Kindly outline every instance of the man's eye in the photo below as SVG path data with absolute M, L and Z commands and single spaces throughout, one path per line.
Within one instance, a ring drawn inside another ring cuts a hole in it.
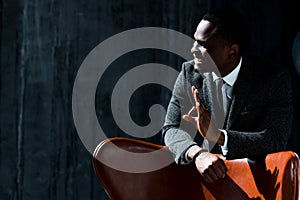
M 206 49 L 207 49 L 207 44 L 205 42 L 197 41 L 198 45 Z
M 199 45 L 199 49 L 201 47 L 207 50 L 208 49 L 207 45 Z

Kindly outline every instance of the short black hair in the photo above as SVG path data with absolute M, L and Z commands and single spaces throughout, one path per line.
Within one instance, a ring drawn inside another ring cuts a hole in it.
M 222 37 L 224 39 L 225 39 L 226 44 L 233 44 L 235 43 L 239 45 L 241 53 L 244 51 L 246 38 L 246 28 L 245 23 L 241 15 L 240 16 L 237 12 L 230 10 L 216 10 L 208 13 L 204 15 L 203 20 L 205 20 L 209 21 L 215 25 L 216 26 L 216 30 L 215 34 Z

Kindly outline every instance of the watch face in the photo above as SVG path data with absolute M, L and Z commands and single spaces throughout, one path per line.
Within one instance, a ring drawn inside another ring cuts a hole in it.
M 300 74 L 300 31 L 299 31 L 294 41 L 293 49 L 292 53 L 294 64 L 298 73 Z

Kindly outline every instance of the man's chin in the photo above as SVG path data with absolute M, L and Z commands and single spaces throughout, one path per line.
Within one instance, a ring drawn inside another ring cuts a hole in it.
M 194 69 L 195 69 L 201 73 L 202 73 L 202 74 L 207 72 L 211 72 L 211 69 L 208 67 L 202 62 L 196 62 L 198 63 L 194 62 Z

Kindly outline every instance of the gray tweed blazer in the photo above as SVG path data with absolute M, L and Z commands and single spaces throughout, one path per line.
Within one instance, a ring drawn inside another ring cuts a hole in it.
M 228 132 L 228 148 L 227 159 L 234 159 L 247 157 L 252 158 L 265 155 L 269 153 L 280 151 L 285 149 L 291 131 L 292 115 L 292 89 L 290 75 L 287 69 L 276 67 L 267 63 L 257 63 L 253 64 L 244 59 L 236 82 L 233 89 L 233 97 L 226 117 L 223 126 L 219 126 Z M 195 103 L 191 91 L 191 86 L 195 86 L 199 90 L 199 95 L 206 107 L 213 113 L 213 104 L 214 100 L 211 94 L 212 86 L 210 76 L 203 78 L 201 74 L 194 68 L 193 61 L 183 63 L 181 71 L 175 83 L 171 99 L 168 107 L 163 130 L 164 141 L 167 147 L 174 153 L 175 161 L 180 164 L 184 164 L 184 154 L 189 147 L 195 144 L 202 145 L 206 148 L 211 148 L 206 140 L 202 138 L 193 125 L 182 120 L 182 115 L 187 113 Z M 219 154 L 217 146 L 215 144 L 214 152 Z

